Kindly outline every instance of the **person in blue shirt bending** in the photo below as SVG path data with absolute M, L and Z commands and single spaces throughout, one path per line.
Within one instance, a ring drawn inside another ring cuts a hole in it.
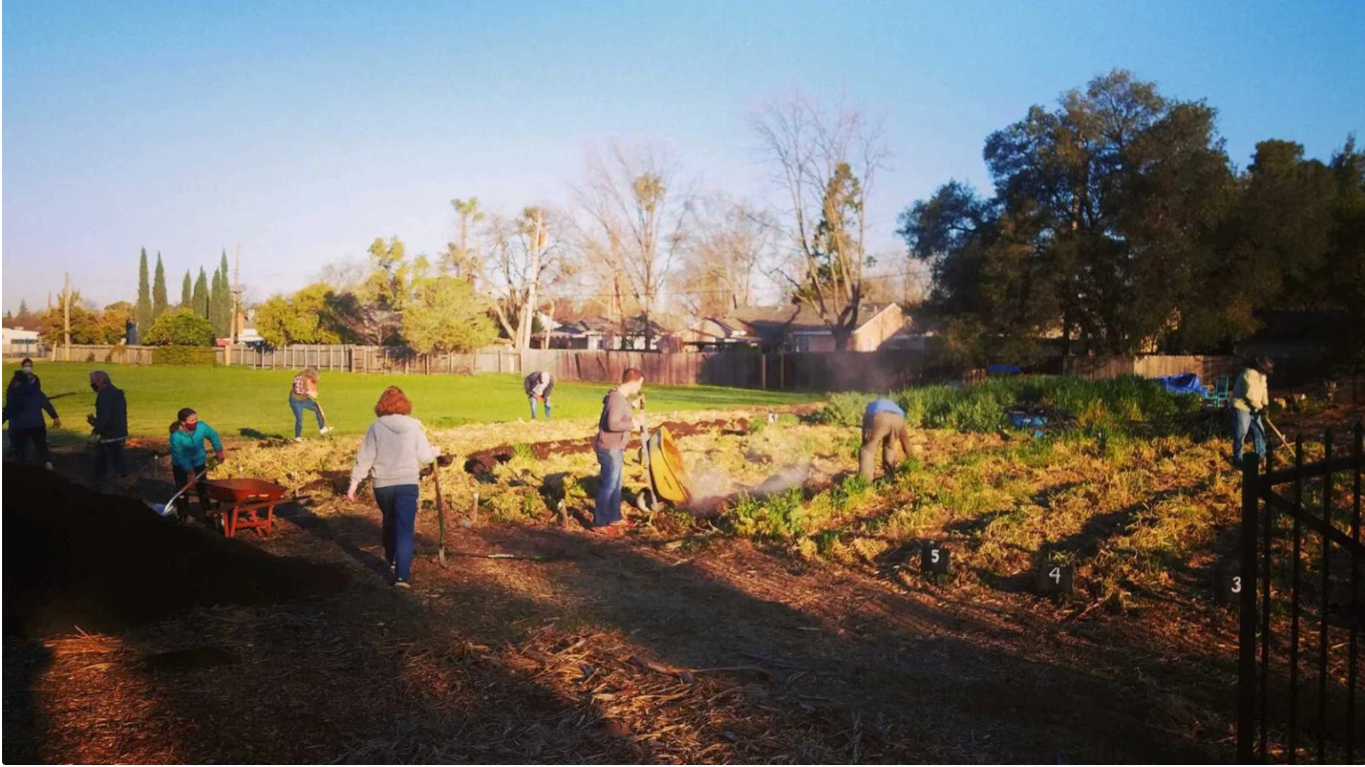
M 895 447 L 898 442 L 904 451 L 904 457 L 908 458 L 911 450 L 904 412 L 895 402 L 884 398 L 875 400 L 868 405 L 864 413 L 862 433 L 862 446 L 860 454 L 860 475 L 870 482 L 875 476 L 876 452 L 881 449 L 885 472 L 890 473 L 895 467 Z
M 195 480 L 202 515 L 206 517 L 211 508 L 205 470 L 207 458 L 204 444 L 206 440 L 212 445 L 217 461 L 221 463 L 224 459 L 224 450 L 218 433 L 209 425 L 199 421 L 196 411 L 190 408 L 183 408 L 178 413 L 177 421 L 171 424 L 169 440 L 172 466 L 177 490 Z

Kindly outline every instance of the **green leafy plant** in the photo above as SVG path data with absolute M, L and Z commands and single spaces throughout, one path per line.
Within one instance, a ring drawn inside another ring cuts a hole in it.
M 212 366 L 216 364 L 216 351 L 213 347 L 172 345 L 159 347 L 153 350 L 153 364 L 171 366 Z
M 153 323 L 150 329 L 143 338 L 144 343 L 151 345 L 202 346 L 212 346 L 216 337 L 213 328 L 207 319 L 190 310 L 180 309 L 162 313 Z

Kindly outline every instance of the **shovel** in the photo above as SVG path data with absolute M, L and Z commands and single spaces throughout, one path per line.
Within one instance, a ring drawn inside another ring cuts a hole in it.
M 431 470 L 435 482 L 436 500 L 438 515 L 438 561 L 441 568 L 446 568 L 446 551 L 445 547 L 446 527 L 446 516 L 439 476 L 440 467 L 450 465 L 453 461 L 453 456 L 439 456 L 433 464 Z
M 190 479 L 184 486 L 177 491 L 167 503 L 163 504 L 148 503 L 148 506 L 159 515 L 163 517 L 171 516 L 177 512 L 176 505 L 178 501 L 190 488 L 194 487 L 201 478 L 209 471 L 210 467 L 206 465 L 203 470 Z
M 651 437 L 647 423 L 647 413 L 642 394 L 641 401 L 642 424 L 641 429 L 642 460 L 646 476 L 646 488 L 637 499 L 637 506 L 641 512 L 649 513 L 657 499 L 657 494 L 655 490 L 651 463 L 650 448 L 650 441 Z M 645 499 L 645 492 L 649 497 Z

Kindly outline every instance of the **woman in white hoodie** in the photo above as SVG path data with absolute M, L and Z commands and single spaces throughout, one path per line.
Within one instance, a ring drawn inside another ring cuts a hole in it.
M 394 571 L 396 587 L 410 588 L 416 517 L 418 508 L 420 471 L 437 459 L 439 453 L 429 442 L 419 421 L 409 416 L 413 406 L 400 388 L 391 386 L 384 391 L 375 408 L 377 419 L 367 431 L 358 453 L 347 497 L 353 503 L 359 483 L 372 474 L 374 494 L 383 517 L 383 542 L 386 561 Z

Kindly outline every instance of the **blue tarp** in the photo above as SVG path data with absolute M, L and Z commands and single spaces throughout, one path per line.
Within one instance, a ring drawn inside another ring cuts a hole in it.
M 1172 376 L 1160 377 L 1153 380 L 1159 383 L 1169 392 L 1176 394 L 1194 394 L 1203 395 L 1205 390 L 1197 374 L 1189 373 L 1183 373 Z
M 1012 424 L 1017 428 L 1028 428 L 1045 426 L 1047 423 L 1047 417 L 1039 415 L 1032 415 L 1020 412 L 1009 412 L 1008 416 Z
M 997 364 L 987 365 L 987 370 L 988 374 L 995 374 L 1016 375 L 1022 372 L 1021 368 L 1017 365 Z

